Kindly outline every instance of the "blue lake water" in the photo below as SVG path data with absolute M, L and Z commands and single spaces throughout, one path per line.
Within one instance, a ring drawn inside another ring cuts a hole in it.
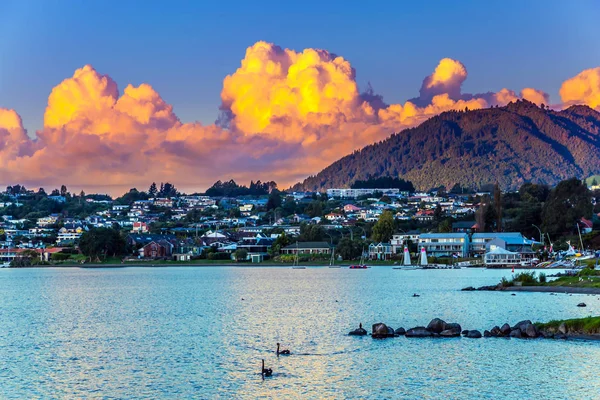
M 598 398 L 600 394 L 600 342 L 539 340 L 477 339 L 411 339 L 403 337 L 383 340 L 346 336 L 360 322 L 369 329 L 373 322 L 384 322 L 395 328 L 425 325 L 434 317 L 460 323 L 464 329 L 489 329 L 494 325 L 526 319 L 541 321 L 600 314 L 600 296 L 533 293 L 461 292 L 461 287 L 494 284 L 511 271 L 473 269 L 403 271 L 381 266 L 365 270 L 310 268 L 299 270 L 284 268 L 189 267 L 185 268 L 53 269 L 0 269 L 0 398 L 287 398 L 519 398 L 533 395 L 540 398 Z M 275 371 L 272 378 L 260 379 L 260 358 Z M 276 341 L 295 354 L 277 358 L 274 353 Z M 581 300 L 589 304 L 585 309 L 576 306 Z

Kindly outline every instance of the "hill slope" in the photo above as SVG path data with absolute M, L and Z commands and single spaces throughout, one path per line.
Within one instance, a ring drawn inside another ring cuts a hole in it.
M 419 126 L 394 134 L 390 138 L 366 147 L 337 161 L 319 173 L 294 186 L 294 190 L 319 190 L 334 187 L 348 187 L 353 181 L 371 176 L 398 176 L 412 181 L 417 188 L 423 190 L 443 185 L 450 189 L 456 182 L 462 186 L 475 187 L 485 184 L 498 182 L 503 189 L 515 189 L 525 182 L 553 184 L 571 177 L 587 177 L 600 172 L 600 114 L 586 106 L 573 106 L 559 112 L 541 108 L 527 101 L 519 101 L 503 107 L 478 110 L 445 112 L 426 121 Z

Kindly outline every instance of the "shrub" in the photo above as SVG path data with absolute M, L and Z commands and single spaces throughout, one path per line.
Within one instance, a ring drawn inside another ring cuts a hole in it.
M 63 261 L 68 259 L 72 256 L 70 254 L 66 254 L 61 252 L 57 253 L 55 253 L 51 254 L 50 259 L 53 261 Z
M 514 284 L 514 282 L 520 282 L 524 285 L 534 285 L 538 283 L 535 272 L 525 271 L 527 272 L 520 272 L 515 275 L 512 280 Z
M 539 276 L 538 277 L 539 283 L 545 283 L 547 282 L 547 278 L 545 273 L 539 273 Z

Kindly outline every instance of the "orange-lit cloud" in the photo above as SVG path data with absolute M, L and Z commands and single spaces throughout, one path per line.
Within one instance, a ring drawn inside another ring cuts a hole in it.
M 600 106 L 600 67 L 589 69 L 583 71 L 574 77 L 567 80 L 561 85 L 560 92 L 561 100 L 566 104 L 585 104 L 592 108 L 598 109 Z
M 456 59 L 444 58 L 422 82 L 418 97 L 399 104 L 387 104 L 370 88 L 364 93 L 359 92 L 354 70 L 348 60 L 323 50 L 308 49 L 298 52 L 259 41 L 248 49 L 238 69 L 224 79 L 221 97 L 223 115 L 218 124 L 182 123 L 171 106 L 149 84 L 127 85 L 121 95 L 114 80 L 87 65 L 57 85 L 50 94 L 44 118 L 44 127 L 33 140 L 28 137 L 18 114 L 14 110 L 0 109 L 0 184 L 24 183 L 30 186 L 44 185 L 51 188 L 61 184 L 118 194 L 133 186 L 143 190 L 152 181 L 169 181 L 186 190 L 202 190 L 218 179 L 272 179 L 285 186 L 317 172 L 342 156 L 442 112 L 450 110 L 477 109 L 504 104 L 523 98 L 539 104 L 548 104 L 548 94 L 536 89 L 526 88 L 519 93 L 508 89 L 480 94 L 462 93 L 462 85 L 468 76 L 466 67 Z M 563 84 L 561 95 L 565 103 L 582 102 L 596 107 L 599 103 L 598 69 L 585 71 Z

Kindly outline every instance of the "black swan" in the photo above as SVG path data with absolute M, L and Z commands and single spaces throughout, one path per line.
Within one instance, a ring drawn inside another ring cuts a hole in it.
M 285 355 L 289 355 L 291 354 L 290 350 L 284 349 L 285 350 L 280 350 L 280 343 L 277 343 L 277 355 L 281 355 L 279 354 Z
M 261 375 L 269 377 L 272 375 L 272 369 L 270 368 L 266 369 L 265 366 L 264 359 L 262 359 L 262 366 Z

